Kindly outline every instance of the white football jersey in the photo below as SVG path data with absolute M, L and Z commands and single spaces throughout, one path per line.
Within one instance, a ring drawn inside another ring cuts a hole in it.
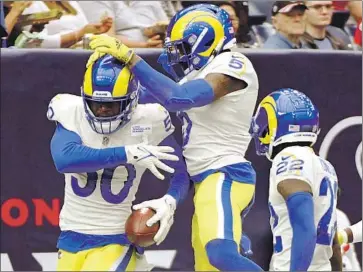
M 103 235 L 124 233 L 125 223 L 131 212 L 131 207 L 142 176 L 146 169 L 128 164 L 114 169 L 103 169 L 93 173 L 65 173 L 65 199 L 60 215 L 60 227 L 62 231 L 70 230 L 86 234 L 98 234 Z M 152 104 L 138 105 L 134 111 L 130 122 L 114 133 L 107 135 L 99 134 L 93 131 L 86 118 L 82 97 L 66 94 L 59 94 L 52 99 L 47 115 L 49 119 L 61 123 L 66 129 L 76 133 L 80 136 L 84 145 L 93 148 L 99 149 L 138 144 L 146 141 L 151 145 L 157 145 L 174 131 L 168 112 L 158 104 Z
M 272 260 L 270 270 L 275 271 L 289 271 L 290 267 L 292 238 L 292 229 L 285 200 L 277 190 L 277 185 L 282 181 L 288 179 L 296 179 L 305 181 L 309 184 L 313 192 L 314 210 L 314 219 L 317 232 L 317 241 L 312 261 L 308 271 L 331 271 L 330 259 L 332 255 L 332 244 L 335 233 L 337 221 L 336 212 L 338 181 L 334 167 L 327 161 L 317 156 L 311 148 L 307 147 L 294 146 L 286 148 L 282 151 L 274 158 L 270 172 L 269 198 L 270 222 L 274 241 L 274 251 Z
M 189 174 L 192 176 L 199 174 L 209 169 L 216 169 L 228 165 L 247 161 L 244 156 L 251 138 L 248 132 L 250 125 L 257 98 L 259 85 L 257 75 L 252 64 L 248 58 L 239 52 L 226 52 L 219 55 L 214 59 L 203 69 L 199 71 L 194 71 L 181 82 L 188 80 L 204 78 L 209 74 L 214 73 L 224 74 L 245 81 L 248 86 L 244 89 L 232 92 L 206 106 L 191 109 L 184 112 L 179 112 L 178 115 L 183 121 L 183 154 L 185 158 Z
M 342 257 L 343 269 L 343 271 L 362 271 L 361 268 L 355 249 L 355 245 L 352 243 L 350 244 L 349 245 L 349 250 L 344 253 Z M 348 217 L 342 210 L 338 209 L 337 210 L 337 224 L 338 230 L 342 230 L 352 225 Z

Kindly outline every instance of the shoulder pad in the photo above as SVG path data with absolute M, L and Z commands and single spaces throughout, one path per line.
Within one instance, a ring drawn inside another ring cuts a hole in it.
M 151 103 L 147 104 L 138 105 L 137 107 L 141 116 L 139 114 L 138 119 L 142 116 L 143 119 L 152 125 L 152 132 L 153 136 L 163 138 L 163 139 L 174 132 L 174 127 L 171 121 L 171 118 L 168 111 L 161 105 L 156 103 Z
M 78 123 L 81 117 L 82 119 L 83 107 L 83 102 L 81 97 L 73 95 L 67 94 L 58 94 L 50 101 L 47 112 L 47 116 L 48 120 L 58 122 L 62 124 L 67 130 L 75 131 L 75 127 L 78 119 Z
M 239 52 L 226 52 L 219 55 L 211 62 L 209 66 L 206 67 L 207 71 L 207 74 L 216 73 L 225 74 L 230 76 L 244 81 L 250 85 L 252 82 L 257 80 L 257 76 L 253 66 L 249 59 L 246 56 Z
M 303 180 L 312 185 L 313 177 L 313 159 L 314 153 L 310 152 L 306 147 L 293 146 L 295 147 L 289 147 L 280 152 L 273 160 L 273 162 L 271 170 L 272 174 L 276 176 L 277 180 L 281 181 L 285 179 L 294 178 Z

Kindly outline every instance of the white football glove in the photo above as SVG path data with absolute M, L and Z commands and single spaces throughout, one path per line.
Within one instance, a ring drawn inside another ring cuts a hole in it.
M 173 174 L 175 170 L 159 160 L 163 160 L 178 161 L 179 157 L 172 154 L 167 154 L 174 152 L 174 148 L 167 146 L 153 146 L 145 144 L 139 144 L 137 145 L 133 145 L 125 146 L 126 153 L 127 159 L 127 163 L 144 167 L 148 169 L 159 179 L 163 180 L 165 177 L 161 174 L 157 168 L 159 168 L 165 171 Z
M 133 209 L 138 210 L 144 208 L 150 208 L 156 211 L 156 214 L 147 221 L 146 225 L 150 227 L 157 222 L 160 221 L 160 227 L 154 238 L 157 246 L 162 242 L 163 242 L 167 235 L 175 219 L 173 218 L 176 207 L 176 201 L 171 195 L 166 195 L 161 198 L 147 201 L 141 203 L 133 206 Z

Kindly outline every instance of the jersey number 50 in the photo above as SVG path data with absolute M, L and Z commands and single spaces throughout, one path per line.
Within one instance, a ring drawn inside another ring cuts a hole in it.
M 119 193 L 114 194 L 111 189 L 111 184 L 114 173 L 116 168 L 112 168 L 104 169 L 101 177 L 100 184 L 101 194 L 104 200 L 109 203 L 114 204 L 119 204 L 124 201 L 128 194 L 131 187 L 136 176 L 136 171 L 133 165 L 129 164 L 124 165 L 128 173 L 128 177 Z M 74 192 L 77 196 L 83 197 L 87 197 L 91 195 L 95 191 L 98 178 L 98 172 L 87 173 L 87 181 L 85 187 L 80 187 L 77 179 L 73 175 L 71 178 L 71 185 Z

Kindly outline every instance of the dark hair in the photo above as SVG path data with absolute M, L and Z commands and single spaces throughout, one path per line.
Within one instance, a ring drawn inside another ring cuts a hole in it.
M 295 146 L 300 146 L 304 147 L 309 146 L 307 147 L 311 146 L 311 143 L 309 142 L 293 142 L 291 143 L 283 143 L 278 145 L 274 147 L 273 148 L 271 156 L 271 160 L 272 159 L 279 153 L 284 149 L 288 147 Z
M 219 7 L 225 5 L 229 6 L 233 8 L 235 11 L 237 16 L 237 13 L 236 6 L 233 2 L 223 1 L 213 1 L 213 4 Z

